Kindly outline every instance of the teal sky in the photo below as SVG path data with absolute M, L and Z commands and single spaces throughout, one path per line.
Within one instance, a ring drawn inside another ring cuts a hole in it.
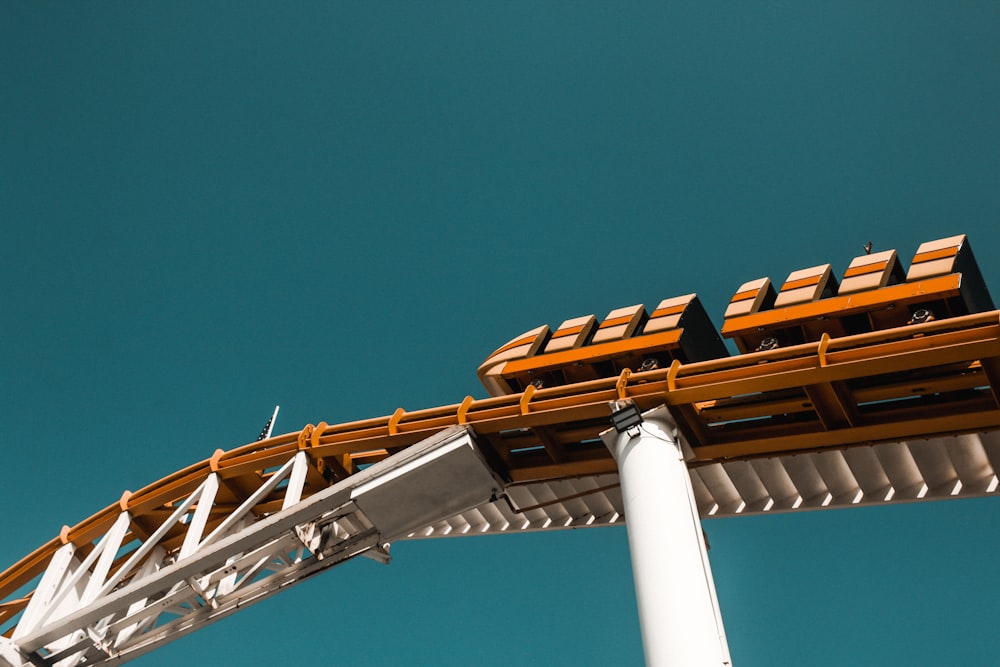
M 532 2 L 322 3 L 4 3 L 0 29 L 0 419 L 5 460 L 0 568 L 131 490 L 222 449 L 252 440 L 276 403 L 282 405 L 277 431 L 376 416 L 484 396 L 474 370 L 490 351 L 528 328 L 697 291 L 717 324 L 731 295 L 742 282 L 831 261 L 839 275 L 868 239 L 909 259 L 920 242 L 967 232 L 995 299 L 1000 301 L 1000 4 L 993 2 L 696 1 L 671 3 Z M 205 664 L 436 665 L 639 665 L 642 661 L 625 530 L 606 528 L 570 532 L 399 543 L 388 568 L 361 558 L 139 660 L 146 667 Z M 995 662 L 1000 501 L 990 499 L 705 522 L 731 651 L 737 667 L 982 664 Z

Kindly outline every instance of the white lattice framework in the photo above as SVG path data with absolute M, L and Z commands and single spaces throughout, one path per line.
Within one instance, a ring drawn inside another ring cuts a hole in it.
M 125 510 L 85 556 L 72 542 L 61 547 L 50 561 L 9 640 L 0 638 L 0 665 L 71 667 L 125 662 L 359 554 L 387 563 L 390 540 L 493 499 L 502 486 L 481 456 L 468 430 L 453 427 L 303 500 L 301 496 L 309 459 L 300 451 L 270 475 L 254 493 L 209 530 L 209 515 L 219 509 L 216 500 L 220 481 L 217 474 L 210 475 L 144 540 L 125 544 L 133 517 Z M 251 510 L 264 498 L 284 488 L 281 509 L 261 518 Z M 180 548 L 168 553 L 161 543 L 166 534 L 180 524 L 186 528 Z

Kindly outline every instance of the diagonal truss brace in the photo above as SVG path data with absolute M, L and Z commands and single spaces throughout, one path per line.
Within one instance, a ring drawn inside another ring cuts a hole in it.
M 504 486 L 479 452 L 470 430 L 453 426 L 322 491 L 301 499 L 309 459 L 304 451 L 296 452 L 238 507 L 233 509 L 205 536 L 212 514 L 218 520 L 218 477 L 213 473 L 173 511 L 169 517 L 129 554 L 125 544 L 131 519 L 125 511 L 82 561 L 77 558 L 78 548 L 70 542 L 57 551 L 9 640 L 0 636 L 0 667 L 68 667 L 125 662 L 355 556 L 364 555 L 388 563 L 388 544 L 398 537 L 488 501 Z M 284 483 L 282 509 L 260 518 L 250 510 Z M 163 537 L 180 524 L 186 528 L 180 547 L 164 548 Z

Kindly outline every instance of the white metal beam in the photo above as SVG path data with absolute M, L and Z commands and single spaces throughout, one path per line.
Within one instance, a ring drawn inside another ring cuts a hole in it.
M 488 503 L 503 486 L 476 447 L 471 432 L 461 426 L 444 431 L 307 498 L 300 498 L 309 463 L 306 452 L 297 452 L 202 540 L 220 481 L 212 474 L 128 557 L 118 571 L 110 571 L 130 522 L 125 512 L 83 563 L 76 561 L 72 544 L 60 549 L 39 585 L 46 591 L 27 606 L 14 640 L 0 641 L 0 667 L 96 665 L 122 663 L 352 557 L 365 554 L 387 563 L 387 543 L 394 537 Z M 257 520 L 250 510 L 288 479 L 281 510 Z M 180 524 L 187 528 L 181 545 L 169 554 L 161 544 L 168 531 Z M 66 591 L 85 586 L 76 600 Z
M 196 551 L 199 546 L 219 488 L 219 477 L 217 473 L 212 473 L 205 481 L 198 492 L 197 505 L 190 522 L 178 556 L 178 560 L 186 558 Z

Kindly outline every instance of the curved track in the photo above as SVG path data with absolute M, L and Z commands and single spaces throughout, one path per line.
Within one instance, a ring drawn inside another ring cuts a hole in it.
M 222 452 L 131 492 L 53 538 L 0 573 L 0 664 L 70 665 L 121 662 L 357 554 L 388 561 L 388 541 L 410 537 L 607 524 L 622 522 L 615 463 L 601 440 L 615 402 L 631 401 L 644 411 L 665 405 L 683 438 L 700 511 L 706 516 L 993 494 L 997 490 L 1000 461 L 1000 311 L 974 313 L 854 333 L 821 331 L 812 340 L 788 341 L 767 350 L 759 333 L 769 321 L 777 336 L 788 336 L 793 309 L 767 315 L 762 283 L 751 293 L 741 288 L 733 303 L 757 299 L 758 309 L 726 320 L 741 350 L 756 345 L 756 351 L 693 362 L 674 354 L 667 365 L 643 371 L 615 367 L 613 376 L 550 386 L 525 380 L 541 368 L 550 379 L 557 368 L 541 356 L 544 340 L 519 357 L 508 353 L 524 346 L 524 336 L 494 353 L 483 368 L 494 374 L 486 386 L 513 393 L 426 409 L 336 425 L 320 424 Z M 359 496 L 380 474 L 395 475 L 419 451 L 465 440 L 477 456 L 454 459 L 469 475 L 483 478 L 465 500 L 441 515 L 419 514 L 399 522 Z M 834 306 L 842 311 L 886 303 L 886 295 L 917 294 L 926 301 L 927 281 L 906 286 L 874 286 L 879 298 L 827 299 L 826 311 L 816 311 L 815 300 L 798 306 L 801 321 L 824 320 Z M 647 353 L 648 346 L 597 341 L 592 349 Z M 503 364 L 512 358 L 518 374 L 503 375 Z M 795 289 L 822 282 L 795 278 Z M 895 269 L 887 259 L 879 270 L 887 275 Z M 758 318 L 741 328 L 739 318 Z M 654 336 L 661 353 L 663 333 Z M 599 363 L 618 363 L 606 354 Z

